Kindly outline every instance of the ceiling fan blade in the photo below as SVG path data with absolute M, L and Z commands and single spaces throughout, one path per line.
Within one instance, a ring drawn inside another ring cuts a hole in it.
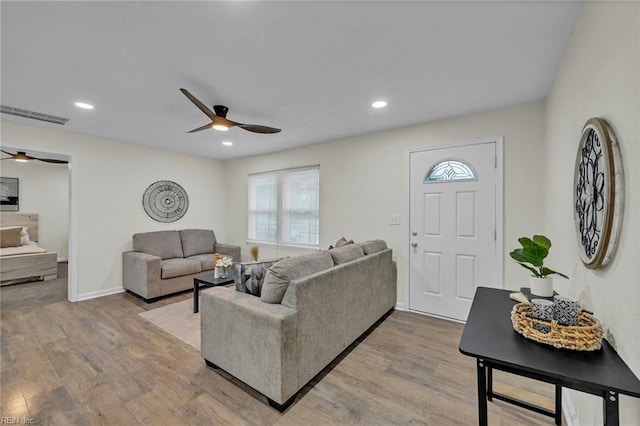
M 206 115 L 213 120 L 218 116 L 188 91 L 186 89 L 180 88 L 180 91 L 194 104 Z
M 240 127 L 245 130 L 257 133 L 266 134 L 270 134 L 277 133 L 281 131 L 281 129 L 274 128 L 266 126 L 250 124 L 241 124 L 237 123 L 236 125 Z
M 214 123 L 212 122 L 208 124 L 192 130 L 191 130 L 186 133 L 191 133 L 199 131 L 208 129 L 212 127 Z
M 31 159 L 38 160 L 44 162 L 56 164 L 68 164 L 68 161 L 64 160 L 52 159 L 47 159 L 31 157 Z
M 14 156 L 16 154 L 13 154 L 9 152 L 2 150 L 0 150 L 0 152 L 4 153 L 8 155 Z

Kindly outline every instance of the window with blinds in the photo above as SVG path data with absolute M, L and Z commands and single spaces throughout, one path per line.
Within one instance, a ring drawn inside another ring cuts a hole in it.
M 250 241 L 287 245 L 293 245 L 317 247 L 319 243 L 319 166 L 312 166 L 303 168 L 289 169 L 250 175 L 248 192 L 249 196 L 248 227 L 248 237 Z

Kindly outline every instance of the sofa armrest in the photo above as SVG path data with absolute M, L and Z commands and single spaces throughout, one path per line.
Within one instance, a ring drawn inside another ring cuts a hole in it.
M 215 243 L 214 248 L 214 252 L 224 255 L 232 257 L 234 262 L 241 262 L 241 250 L 240 246 L 219 243 Z
M 141 252 L 131 251 L 123 252 L 123 287 L 128 290 L 146 299 L 150 299 L 161 295 L 161 258 L 157 256 Z
M 239 292 L 233 288 L 215 287 L 201 291 L 201 351 L 204 358 L 278 403 L 284 403 L 296 390 L 295 374 L 290 374 L 295 368 L 298 356 L 297 345 L 293 344 L 297 334 L 297 311 L 279 304 L 268 304 L 261 301 L 259 297 Z

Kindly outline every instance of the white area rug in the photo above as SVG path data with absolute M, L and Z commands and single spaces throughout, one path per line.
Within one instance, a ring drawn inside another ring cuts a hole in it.
M 193 313 L 193 299 L 188 299 L 183 301 L 140 313 L 141 317 L 188 344 L 199 350 L 201 346 L 200 323 L 200 313 Z

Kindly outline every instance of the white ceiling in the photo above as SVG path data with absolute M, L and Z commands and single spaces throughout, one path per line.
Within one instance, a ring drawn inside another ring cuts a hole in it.
M 543 99 L 548 92 L 580 10 L 580 2 L 340 2 L 1 2 L 1 104 L 69 118 L 65 127 L 1 114 L 4 119 L 223 159 L 269 152 Z M 261 135 L 234 128 L 225 133 L 209 130 L 191 134 L 185 132 L 210 122 L 179 90 L 182 86 L 208 105 L 227 104 L 230 120 L 283 128 L 281 134 Z M 79 100 L 95 104 L 94 111 L 80 110 L 72 105 Z M 388 100 L 388 107 L 377 111 L 369 106 L 376 99 Z M 223 139 L 235 142 L 231 148 L 220 145 Z

